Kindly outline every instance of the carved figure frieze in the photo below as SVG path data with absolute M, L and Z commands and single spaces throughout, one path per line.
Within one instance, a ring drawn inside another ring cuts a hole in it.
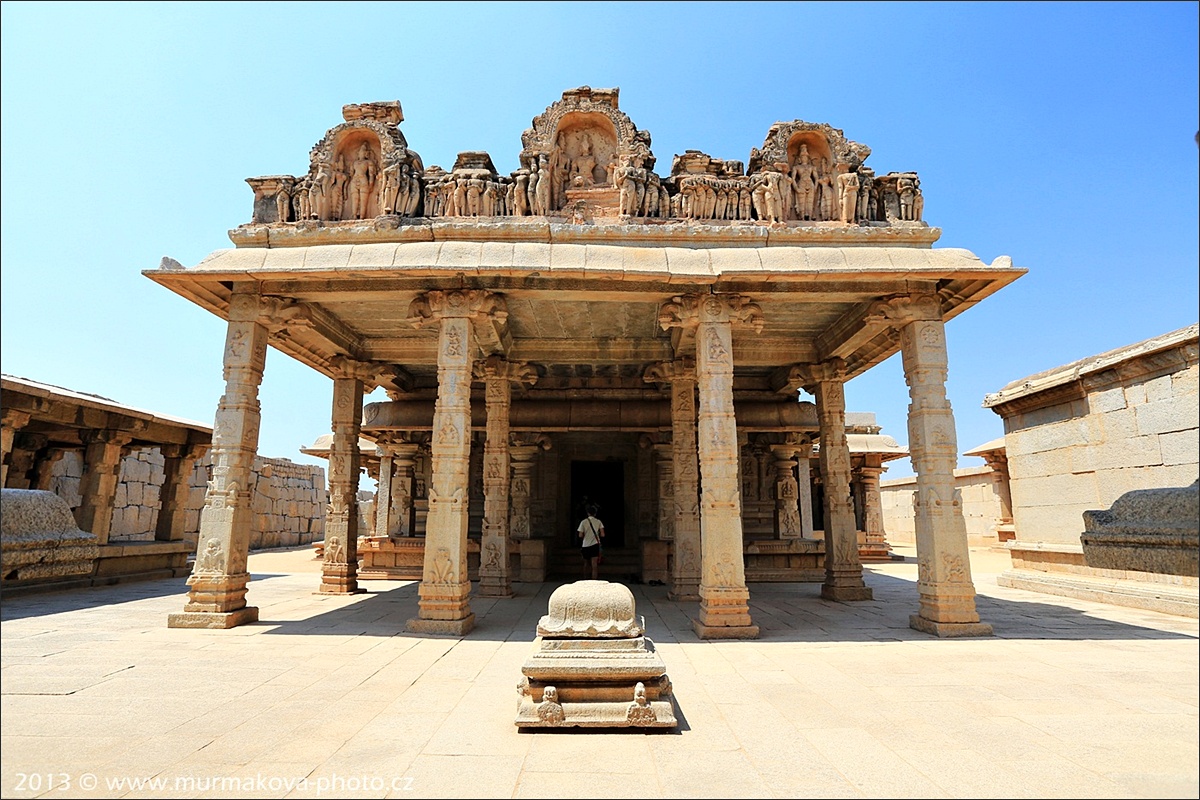
M 570 89 L 535 118 L 523 135 L 518 170 L 499 176 L 487 152 L 462 152 L 450 172 L 434 165 L 427 170 L 401 134 L 399 102 L 343 106 L 343 123 L 330 129 L 310 152 L 308 172 L 299 176 L 275 175 L 247 179 L 255 194 L 252 224 L 289 224 L 367 220 L 382 216 L 484 218 L 561 216 L 583 225 L 598 219 L 683 219 L 709 224 L 870 224 L 912 226 L 923 221 L 923 197 L 917 172 L 890 172 L 880 178 L 865 163 L 871 148 L 847 139 L 839 128 L 800 120 L 772 125 L 761 148 L 752 148 L 747 170 L 741 161 L 715 158 L 693 149 L 675 157 L 668 178 L 657 175 L 649 132 L 639 129 L 618 106 L 619 89 Z

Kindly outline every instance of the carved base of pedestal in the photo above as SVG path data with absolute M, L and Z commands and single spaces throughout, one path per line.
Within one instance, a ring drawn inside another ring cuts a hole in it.
M 964 637 L 975 637 L 990 636 L 994 633 L 993 628 L 990 624 L 981 622 L 969 623 L 953 623 L 937 622 L 926 619 L 918 614 L 912 614 L 910 618 L 910 627 L 916 630 L 943 638 Z
M 851 601 L 865 601 L 873 599 L 873 592 L 870 587 L 862 586 L 835 586 L 823 585 L 821 591 L 821 598 L 829 600 L 842 602 Z
M 475 616 L 473 613 L 464 619 L 452 620 L 445 620 L 414 618 L 408 620 L 405 627 L 409 632 L 434 635 L 442 635 L 461 636 L 470 632 L 475 627 Z
M 510 585 L 504 584 L 499 584 L 489 585 L 481 582 L 477 591 L 477 595 L 481 597 L 500 598 L 506 599 L 514 596 Z
M 356 585 L 349 587 L 338 584 L 327 584 L 323 582 L 318 589 L 312 594 L 321 595 L 353 595 L 367 593 L 367 590 Z
M 673 601 L 684 602 L 695 602 L 701 599 L 699 593 L 698 587 L 695 586 L 691 587 L 680 587 L 679 589 L 673 588 L 668 592 L 668 599 Z
M 756 625 L 728 626 L 709 626 L 698 620 L 693 620 L 693 628 L 698 637 L 702 639 L 755 639 L 759 637 L 760 627 Z
M 249 623 L 257 622 L 259 618 L 259 609 L 255 607 L 244 607 L 235 611 L 223 612 L 185 612 L 168 614 L 167 628 L 218 629 L 226 629 Z

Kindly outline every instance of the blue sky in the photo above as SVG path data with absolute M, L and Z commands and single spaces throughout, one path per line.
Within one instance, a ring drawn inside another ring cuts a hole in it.
M 252 195 L 245 177 L 306 171 L 309 151 L 349 103 L 399 99 L 406 114 L 401 130 L 427 165 L 451 166 L 458 151 L 486 149 L 502 173 L 516 168 L 522 130 L 568 87 L 618 87 L 622 109 L 652 137 L 660 175 L 685 148 L 745 161 L 775 121 L 827 122 L 873 150 L 867 163 L 878 172 L 916 170 L 921 175 L 926 220 L 944 231 L 937 247 L 966 247 L 987 262 L 1004 253 L 1030 273 L 948 324 L 951 396 L 962 450 L 1003 434 L 1000 418 L 980 406 L 984 395 L 1018 378 L 1189 325 L 1198 320 L 1198 3 L 2 3 L 0 269 L 0 368 L 6 373 L 103 395 L 129 405 L 211 423 L 220 393 L 224 323 L 141 276 L 166 254 L 190 266 L 213 250 L 232 246 L 225 232 L 250 219 Z M 330 381 L 271 350 L 262 391 L 261 454 L 306 461 L 297 448 L 329 429 Z M 846 385 L 849 409 L 875 412 L 885 431 L 904 443 L 907 395 L 898 356 Z M 903 460 L 886 477 L 911 474 Z

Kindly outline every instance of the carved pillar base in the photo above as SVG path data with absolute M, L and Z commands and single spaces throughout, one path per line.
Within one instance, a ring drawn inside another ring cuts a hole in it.
M 758 627 L 750 619 L 750 592 L 745 589 L 718 589 L 707 587 L 700 587 L 700 618 L 691 621 L 691 627 L 701 639 L 758 639 Z
M 259 608 L 245 606 L 245 598 L 250 577 L 248 573 L 231 575 L 193 575 L 188 579 L 189 595 L 183 612 L 168 614 L 168 628 L 191 628 L 224 629 L 259 620 Z
M 423 581 L 418 590 L 421 616 L 407 620 L 406 627 L 409 632 L 438 635 L 465 635 L 475 627 L 475 616 L 469 609 L 470 581 L 460 584 L 431 584 Z
M 501 598 L 505 599 L 513 597 L 513 593 L 509 582 L 505 576 L 485 576 L 481 574 L 479 583 L 478 592 L 479 596 L 484 597 Z
M 912 614 L 910 618 L 910 627 L 918 631 L 944 638 L 993 636 L 993 628 L 990 624 L 982 622 L 968 623 L 955 623 L 937 622 L 926 619 L 918 614 Z
M 352 564 L 325 562 L 322 567 L 321 582 L 318 589 L 314 594 L 323 595 L 339 595 L 364 593 L 367 591 L 357 585 L 357 564 Z
M 693 621 L 693 629 L 701 639 L 750 639 L 757 638 L 759 634 L 759 626 L 752 624 L 748 605 L 749 591 L 743 588 L 717 588 L 702 586 L 699 588 L 700 602 L 700 617 Z
M 831 583 L 827 574 L 826 582 L 822 585 L 821 598 L 834 601 L 861 601 L 874 599 L 872 589 L 863 585 L 861 576 L 857 576 L 852 580 L 848 581 L 848 585 L 839 585 Z

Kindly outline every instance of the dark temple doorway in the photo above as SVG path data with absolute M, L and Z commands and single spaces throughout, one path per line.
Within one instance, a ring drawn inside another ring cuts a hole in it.
M 617 461 L 571 461 L 571 504 L 572 524 L 571 528 L 572 546 L 578 547 L 576 529 L 586 514 L 588 503 L 598 507 L 597 517 L 603 522 L 605 529 L 604 548 L 624 548 L 625 540 L 623 491 L 624 487 L 624 463 Z

